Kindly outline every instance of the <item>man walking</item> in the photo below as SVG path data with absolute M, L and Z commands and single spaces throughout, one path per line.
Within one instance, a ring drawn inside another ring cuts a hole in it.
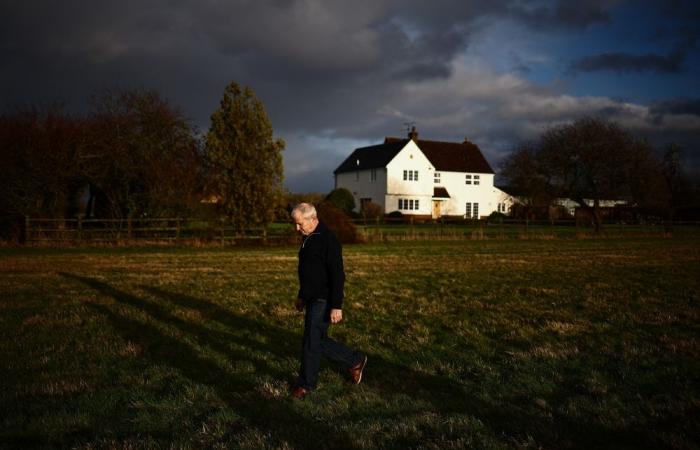
M 344 280 L 344 273 L 341 246 L 336 236 L 318 219 L 315 207 L 308 203 L 299 203 L 291 213 L 297 231 L 304 236 L 299 252 L 298 272 L 300 287 L 296 302 L 296 306 L 299 311 L 305 310 L 305 316 L 301 363 L 298 380 L 291 393 L 292 397 L 302 399 L 316 387 L 321 357 L 323 355 L 347 368 L 353 383 L 359 385 L 368 357 L 330 338 L 327 333 L 330 323 L 337 324 L 342 320 L 342 308 Z

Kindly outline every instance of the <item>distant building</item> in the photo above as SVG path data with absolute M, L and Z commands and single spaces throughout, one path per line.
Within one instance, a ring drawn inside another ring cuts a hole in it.
M 425 218 L 438 218 L 444 216 L 475 218 L 485 217 L 495 211 L 507 213 L 512 200 L 508 195 L 494 186 L 494 172 L 478 147 L 467 140 L 461 143 L 420 140 L 414 126 L 407 138 L 386 137 L 383 144 L 356 149 L 334 172 L 336 188 L 345 188 L 352 192 L 359 209 L 368 202 L 380 205 L 385 214 L 398 211 L 404 214 Z

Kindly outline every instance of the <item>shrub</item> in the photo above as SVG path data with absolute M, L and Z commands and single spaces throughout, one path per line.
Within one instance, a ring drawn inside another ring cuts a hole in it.
M 355 201 L 353 196 L 351 192 L 344 188 L 337 188 L 332 191 L 328 194 L 324 200 L 324 203 L 329 203 L 334 207 L 344 212 L 350 216 L 355 208 Z
M 341 210 L 335 207 L 326 201 L 317 206 L 317 212 L 319 219 L 325 223 L 337 236 L 342 244 L 359 242 L 359 239 L 355 225 L 351 222 L 350 218 Z
M 364 204 L 363 203 L 360 214 L 362 218 L 366 221 L 367 220 L 373 220 L 381 217 L 382 213 L 382 207 L 374 202 L 369 202 Z
M 506 215 L 500 212 L 494 211 L 488 217 L 488 222 L 491 223 L 502 223 L 504 219 L 508 219 Z

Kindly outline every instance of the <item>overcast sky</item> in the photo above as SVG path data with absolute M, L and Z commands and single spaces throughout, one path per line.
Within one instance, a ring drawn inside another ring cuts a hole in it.
M 589 114 L 606 117 L 659 145 L 673 140 L 684 145 L 687 163 L 697 175 L 700 165 L 700 1 L 569 0 L 553 1 L 503 0 L 124 0 L 116 1 L 88 0 L 0 0 L 0 103 L 4 110 L 27 104 L 62 102 L 75 112 L 85 108 L 90 95 L 105 89 L 153 88 L 185 113 L 204 132 L 228 81 L 251 86 L 266 106 L 277 136 L 285 139 L 285 185 L 294 192 L 329 191 L 333 186 L 332 171 L 357 147 L 379 143 L 387 136 L 404 136 L 407 123 L 414 124 L 423 139 L 460 141 L 466 138 L 479 145 L 494 169 L 518 141 L 536 138 L 545 128 Z

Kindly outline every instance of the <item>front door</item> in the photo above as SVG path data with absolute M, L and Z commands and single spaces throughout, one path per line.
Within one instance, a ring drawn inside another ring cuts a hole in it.
M 432 209 L 432 218 L 435 219 L 440 218 L 441 214 L 441 201 L 437 200 L 433 200 Z

